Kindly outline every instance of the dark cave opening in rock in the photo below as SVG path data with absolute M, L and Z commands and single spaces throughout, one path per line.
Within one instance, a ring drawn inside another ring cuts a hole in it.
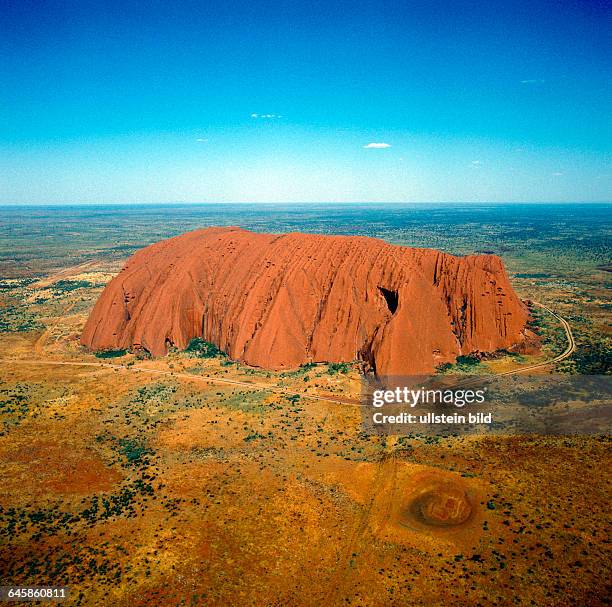
M 388 309 L 393 315 L 397 309 L 399 301 L 398 298 L 398 292 L 381 287 L 378 287 L 378 289 L 383 296 L 386 302 Z

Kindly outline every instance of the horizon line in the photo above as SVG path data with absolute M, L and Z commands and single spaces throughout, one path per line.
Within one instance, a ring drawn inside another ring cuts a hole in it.
M 285 205 L 453 205 L 458 204 L 481 205 L 486 204 L 515 205 L 588 204 L 612 204 L 612 200 L 565 200 L 537 201 L 531 200 L 509 201 L 497 200 L 493 201 L 469 200 L 421 201 L 335 201 L 330 201 L 201 201 L 167 201 L 161 202 L 139 201 L 83 202 L 0 202 L 0 208 L 7 207 L 49 207 L 72 206 L 176 206 L 231 205 L 273 205 L 278 206 Z

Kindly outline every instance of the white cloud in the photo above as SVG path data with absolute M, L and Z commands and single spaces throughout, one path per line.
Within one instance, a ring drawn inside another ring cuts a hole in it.
M 379 143 L 373 142 L 367 144 L 363 146 L 365 149 L 382 149 L 389 148 L 392 146 L 391 145 L 387 143 L 381 142 Z
M 278 114 L 269 113 L 265 114 L 251 113 L 251 118 L 258 119 L 278 119 L 283 117 L 282 115 Z
M 471 163 L 473 166 L 477 167 L 481 166 L 482 162 L 479 160 L 472 160 Z
M 564 173 L 562 172 L 553 172 L 552 175 L 555 176 L 563 176 Z
M 540 84 L 545 83 L 545 80 L 543 79 L 526 79 L 524 80 L 520 80 L 521 84 Z
M 208 142 L 208 139 L 204 138 L 197 138 L 196 141 L 197 142 L 201 143 Z

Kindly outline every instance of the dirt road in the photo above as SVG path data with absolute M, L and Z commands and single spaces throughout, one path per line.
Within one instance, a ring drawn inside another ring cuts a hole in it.
M 33 365 L 46 365 L 106 368 L 116 370 L 138 372 L 167 376 L 192 381 L 201 381 L 211 384 L 226 384 L 255 389 L 264 389 L 276 393 L 286 395 L 295 395 L 295 391 L 272 385 L 208 376 L 202 376 L 185 373 L 148 368 L 143 366 L 135 367 L 129 367 L 125 365 L 100 362 L 63 361 L 32 359 L 0 359 L 0 363 L 4 364 Z M 535 302 L 533 303 L 545 310 L 558 320 L 564 329 L 569 343 L 563 353 L 550 360 L 497 374 L 501 376 L 513 375 L 548 366 L 566 359 L 575 351 L 576 345 L 569 323 L 562 317 L 543 304 Z M 300 398 L 334 403 L 346 406 L 361 407 L 362 403 L 357 399 L 323 396 L 313 394 L 299 393 Z

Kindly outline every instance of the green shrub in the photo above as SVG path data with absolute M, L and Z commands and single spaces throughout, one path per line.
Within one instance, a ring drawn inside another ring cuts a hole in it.
M 329 363 L 327 370 L 328 374 L 332 375 L 340 373 L 348 373 L 350 367 L 349 363 L 340 362 L 338 363 Z
M 476 366 L 480 364 L 480 360 L 476 356 L 472 355 L 459 355 L 456 360 L 456 364 L 465 367 L 472 367 Z
M 135 464 L 140 462 L 144 456 L 151 454 L 151 452 L 145 445 L 130 438 L 124 438 L 119 440 L 119 444 L 120 452 L 126 457 L 128 464 Z
M 91 287 L 95 285 L 89 281 L 83 280 L 58 280 L 52 284 L 53 290 L 58 291 L 68 292 L 73 291 L 80 288 L 86 288 Z
M 219 349 L 215 344 L 206 341 L 199 337 L 197 338 L 193 338 L 189 343 L 185 351 L 191 356 L 201 358 L 205 358 L 226 357 L 226 354 Z
M 124 350 L 108 350 L 98 351 L 94 353 L 96 357 L 104 359 L 109 358 L 113 358 L 125 356 L 127 354 L 127 350 L 123 349 Z
M 612 374 L 612 351 L 608 344 L 600 342 L 590 343 L 591 344 L 580 345 L 572 356 L 571 360 L 575 361 L 575 369 L 579 374 L 590 375 L 608 375 Z

